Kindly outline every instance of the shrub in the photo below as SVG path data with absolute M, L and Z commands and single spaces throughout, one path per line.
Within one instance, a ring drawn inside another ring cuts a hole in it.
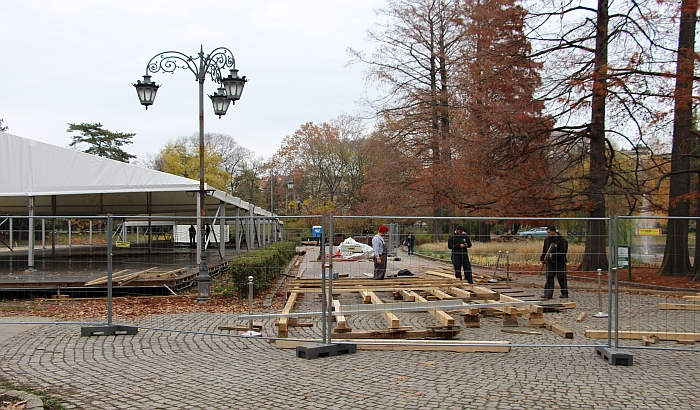
M 239 298 L 247 295 L 248 283 L 248 277 L 252 275 L 254 286 L 254 294 L 269 287 L 274 279 L 281 273 L 294 256 L 296 249 L 296 244 L 293 242 L 279 242 L 269 245 L 264 248 L 255 250 L 241 255 L 233 259 L 229 264 L 234 286 L 237 290 Z

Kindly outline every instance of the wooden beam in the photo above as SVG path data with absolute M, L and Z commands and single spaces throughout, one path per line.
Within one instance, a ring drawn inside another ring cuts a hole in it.
M 347 329 L 346 319 L 344 315 L 340 314 L 337 314 L 333 316 L 335 319 L 338 331 L 339 330 L 347 330 L 348 328 Z M 341 308 L 340 301 L 336 299 L 333 300 L 333 305 L 335 312 L 341 312 Z
M 700 302 L 700 295 L 696 295 L 694 296 L 683 296 L 683 299 L 689 301 L 696 301 Z
M 450 287 L 447 291 L 458 297 L 463 299 L 470 300 L 475 299 L 475 295 L 473 292 L 459 288 L 455 287 Z
M 586 313 L 584 310 L 583 313 L 582 311 L 576 320 L 576 322 L 581 322 L 584 318 L 586 314 Z
M 108 277 L 109 276 L 104 276 L 97 279 L 87 282 L 86 282 L 84 286 L 90 286 L 100 284 L 107 283 Z M 125 269 L 117 272 L 114 272 L 112 276 L 113 282 L 116 277 L 123 276 L 127 271 L 128 273 L 129 269 Z
M 519 309 L 525 309 L 531 313 L 543 313 L 543 308 L 540 306 L 535 304 L 531 304 L 533 305 L 518 306 Z M 502 302 L 526 302 L 522 300 L 515 297 L 510 296 L 502 294 L 500 294 L 498 300 Z
M 138 272 L 136 272 L 131 274 L 122 276 L 118 278 L 117 282 L 117 286 L 122 286 L 140 277 L 142 273 Z M 112 281 L 115 282 L 115 280 Z
M 439 289 L 428 289 L 428 292 L 440 299 L 443 300 L 447 300 L 456 299 L 457 297 L 451 295 Z
M 384 318 L 388 323 L 390 329 L 394 329 L 399 327 L 400 325 L 398 317 L 391 312 L 385 311 L 382 314 Z M 370 299 L 373 304 L 383 304 L 379 297 L 373 292 L 365 291 L 360 291 L 360 293 L 365 299 L 369 296 Z
M 693 311 L 700 310 L 700 304 L 685 304 L 665 303 L 659 303 L 659 309 L 666 310 L 691 310 Z
M 415 300 L 414 295 L 415 294 L 410 291 L 405 289 L 402 289 L 398 290 L 398 292 L 403 298 L 404 301 L 409 302 L 414 302 Z
M 498 293 L 487 288 L 480 286 L 476 286 L 471 289 L 474 293 L 476 298 L 479 299 L 494 300 L 498 300 Z
M 700 341 L 700 333 L 682 332 L 654 331 L 620 331 L 618 334 L 618 338 L 623 339 L 636 339 L 640 340 L 644 336 L 650 337 L 654 336 L 658 337 L 658 340 L 672 341 L 683 340 L 691 340 Z M 606 330 L 590 330 L 585 330 L 585 336 L 589 338 L 598 339 L 608 338 Z M 615 333 L 613 330 L 611 337 L 615 338 Z
M 569 339 L 573 339 L 573 331 L 563 326 L 553 322 L 545 322 L 545 326 L 550 330 L 565 338 Z
M 502 332 L 509 333 L 518 334 L 537 335 L 542 335 L 542 333 L 537 331 L 518 330 L 516 329 L 501 329 Z
M 479 353 L 483 352 L 496 353 L 506 353 L 510 351 L 510 342 L 504 341 L 455 341 L 451 340 L 445 341 L 440 340 L 418 341 L 399 341 L 391 339 L 378 339 L 368 343 L 357 343 L 357 350 L 390 350 L 421 351 L 437 351 L 470 352 Z M 300 341 L 298 340 L 277 340 L 275 343 L 277 348 L 295 348 L 299 345 L 318 343 L 317 340 Z
M 279 318 L 278 327 L 278 337 L 288 337 L 288 328 L 289 318 L 285 317 Z M 282 312 L 284 314 L 288 314 L 292 312 L 295 303 L 297 298 L 298 294 L 297 292 L 291 292 L 288 299 Z
M 453 318 L 442 310 L 437 309 L 435 310 L 428 310 L 428 313 L 434 317 L 441 323 L 445 326 L 454 326 L 454 318 Z M 418 302 L 426 302 L 427 300 L 414 292 L 409 292 L 414 296 L 414 300 Z

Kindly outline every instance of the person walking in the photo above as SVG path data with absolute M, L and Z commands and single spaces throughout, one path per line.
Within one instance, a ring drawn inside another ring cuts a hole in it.
M 471 247 L 472 244 L 469 238 L 463 230 L 462 226 L 456 226 L 454 233 L 449 236 L 448 241 L 448 248 L 452 250 L 452 261 L 455 272 L 455 277 L 462 280 L 462 268 L 464 271 L 464 279 L 471 284 L 473 283 L 472 268 L 469 258 L 467 249 Z
M 372 245 L 374 253 L 373 261 L 374 263 L 374 272 L 373 279 L 378 280 L 383 280 L 385 277 L 387 265 L 387 258 L 388 248 L 384 239 L 384 236 L 389 230 L 386 225 L 382 224 L 378 229 L 378 233 L 372 238 Z
M 409 232 L 407 237 L 406 239 L 406 243 L 409 257 L 410 256 L 414 254 L 414 252 L 415 238 L 412 232 Z
M 548 236 L 545 238 L 542 253 L 540 259 L 541 263 L 546 265 L 546 281 L 543 294 L 542 299 L 552 299 L 554 291 L 554 278 L 556 277 L 561 290 L 560 298 L 568 298 L 567 273 L 566 259 L 568 250 L 568 242 L 557 230 L 555 226 L 547 226 L 547 232 Z
M 196 227 L 195 229 L 194 225 L 190 225 L 189 229 L 188 227 L 189 237 L 189 244 L 191 248 L 194 248 L 195 247 L 196 239 Z

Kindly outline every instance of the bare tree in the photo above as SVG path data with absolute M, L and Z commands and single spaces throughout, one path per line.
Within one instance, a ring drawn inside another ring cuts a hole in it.
M 464 32 L 461 22 L 462 12 L 458 1 L 446 0 L 392 0 L 380 13 L 387 21 L 378 24 L 368 32 L 369 39 L 378 46 L 372 56 L 353 49 L 348 49 L 355 62 L 366 63 L 368 80 L 381 86 L 383 95 L 377 100 L 368 102 L 383 123 L 384 134 L 395 144 L 408 146 L 413 154 L 421 158 L 424 170 L 431 174 L 430 183 L 423 187 L 425 198 L 429 198 L 433 216 L 454 215 L 454 207 L 445 208 L 449 202 L 450 184 L 447 176 L 452 162 L 451 125 L 454 109 L 454 87 L 453 80 L 456 68 L 462 63 L 462 44 Z M 441 227 L 436 225 L 433 232 L 441 233 Z

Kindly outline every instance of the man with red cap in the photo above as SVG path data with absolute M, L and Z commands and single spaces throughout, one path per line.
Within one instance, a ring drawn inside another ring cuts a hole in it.
M 372 245 L 374 252 L 373 263 L 374 261 L 374 272 L 373 279 L 378 280 L 383 280 L 385 277 L 387 265 L 387 258 L 388 248 L 383 237 L 390 229 L 385 225 L 383 223 L 378 229 L 378 234 L 375 235 L 372 240 Z

